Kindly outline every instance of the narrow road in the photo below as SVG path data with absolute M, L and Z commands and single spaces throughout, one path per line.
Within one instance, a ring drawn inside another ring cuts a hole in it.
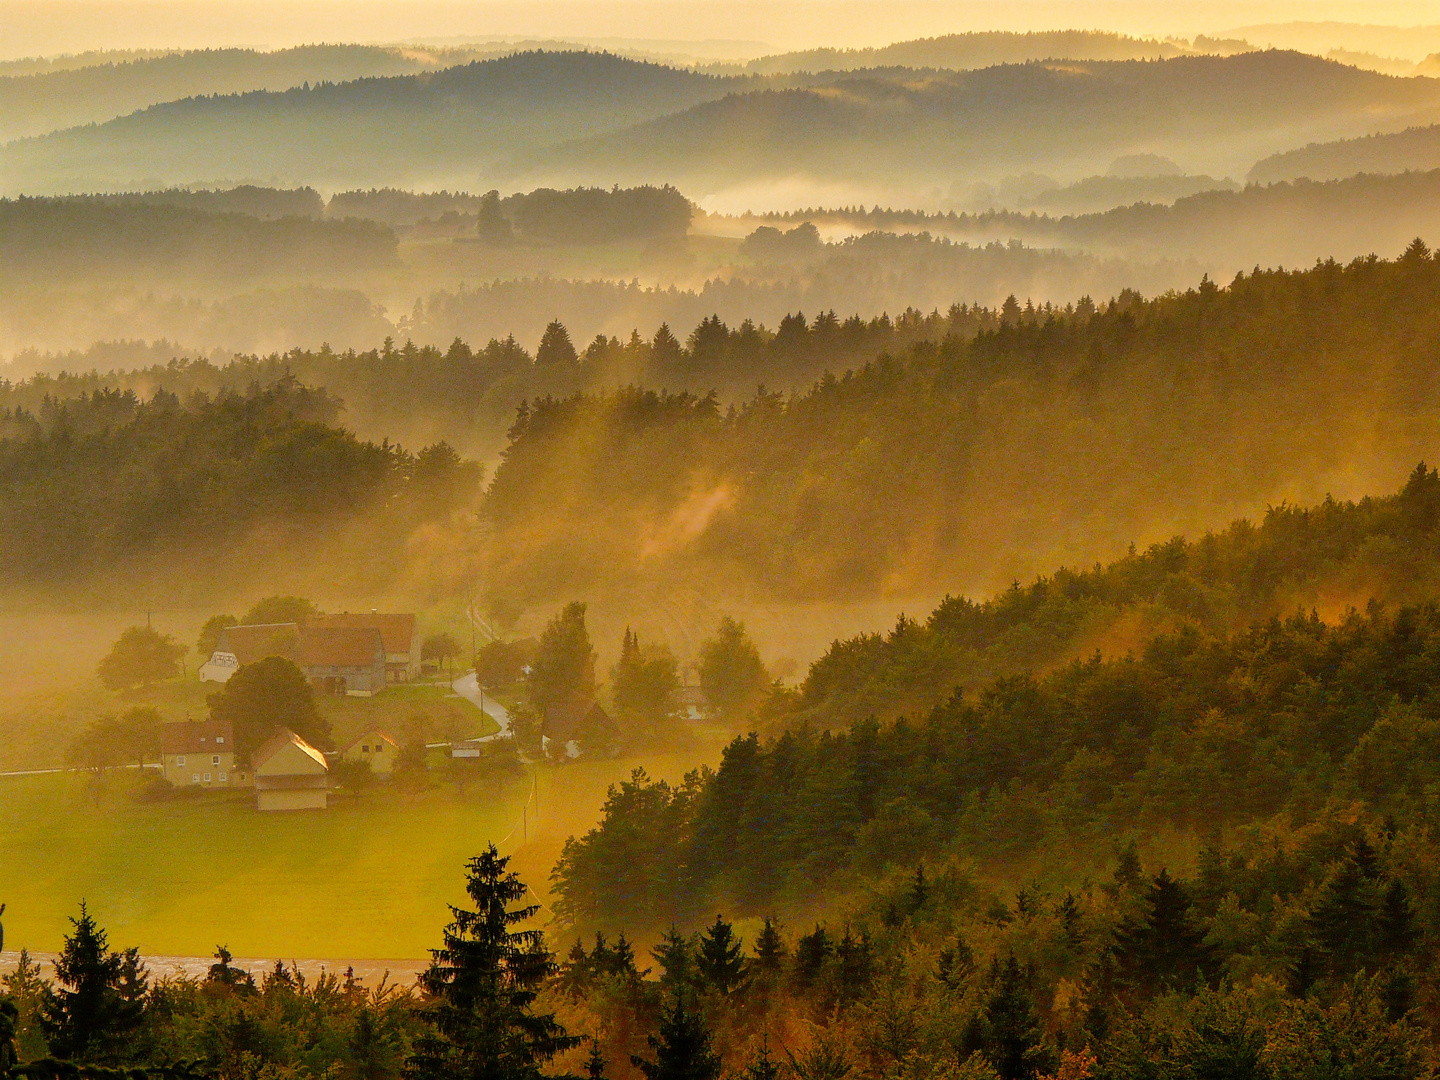
M 467 741 L 481 743 L 503 738 L 511 738 L 511 717 L 507 710 L 491 696 L 484 694 L 479 685 L 477 675 L 472 672 L 453 681 L 452 688 L 455 693 L 477 705 L 499 725 L 499 731 L 494 734 Z

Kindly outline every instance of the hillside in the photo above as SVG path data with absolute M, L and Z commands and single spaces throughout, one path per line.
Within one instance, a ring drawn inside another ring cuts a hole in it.
M 1327 143 L 1312 143 L 1302 148 L 1271 155 L 1259 161 L 1249 170 L 1248 179 L 1256 183 L 1267 183 L 1300 177 L 1323 180 L 1353 176 L 1360 173 L 1381 174 L 1440 169 L 1440 125 L 1431 125 L 1385 134 L 1375 134 Z
M 736 84 L 732 81 L 599 53 L 533 51 L 417 75 L 364 79 L 285 90 L 199 97 L 156 106 L 107 123 L 13 143 L 0 152 L 0 184 L 8 193 L 123 188 L 141 182 L 150 187 L 276 176 L 283 182 L 333 187 L 408 186 L 474 189 L 477 174 L 493 171 L 497 162 L 524 150 L 640 122 L 720 96 Z
M 1418 246 L 1401 261 L 1328 264 L 1303 272 L 1265 272 L 1146 302 L 1129 292 L 1103 308 L 1028 311 L 1007 303 L 997 329 L 912 347 L 790 397 L 762 392 L 728 413 L 712 400 L 632 392 L 532 402 L 518 420 L 485 502 L 494 530 L 490 565 L 496 596 L 520 608 L 657 579 L 671 585 L 723 582 L 735 594 L 800 601 L 919 596 L 992 589 L 1065 561 L 1123 552 L 1126 544 L 1193 532 L 1282 499 L 1352 493 L 1364 477 L 1396 478 L 1434 450 L 1425 431 L 1440 409 L 1433 376 L 1433 297 L 1440 295 L 1440 265 Z
M 918 183 L 951 185 L 1027 171 L 1077 178 L 1103 171 L 1118 156 L 1142 152 L 1166 155 L 1190 171 L 1221 176 L 1237 172 L 1274 148 L 1440 118 L 1440 81 L 1396 79 L 1295 53 L 1271 52 L 1219 57 L 1183 57 L 1157 62 L 1063 62 L 1007 65 L 966 72 L 916 72 L 879 69 L 834 77 L 822 85 L 740 92 L 619 132 L 532 154 L 520 178 L 556 184 L 599 174 L 621 183 L 670 181 L 695 196 L 749 184 L 806 178 L 834 189 L 848 184 L 862 201 L 894 196 Z

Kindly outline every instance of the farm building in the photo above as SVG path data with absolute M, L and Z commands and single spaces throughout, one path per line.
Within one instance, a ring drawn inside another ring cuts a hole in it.
M 247 785 L 250 781 L 245 771 L 236 771 L 232 727 L 229 722 L 208 720 L 167 723 L 161 728 L 161 753 L 164 778 L 176 787 L 201 787 L 228 788 Z
M 255 752 L 253 761 L 254 783 L 259 811 L 327 809 L 327 794 L 330 782 L 329 769 L 324 754 L 292 731 L 282 729 Z
M 308 624 L 283 623 L 228 627 L 221 634 L 215 650 L 199 671 L 200 681 L 226 682 L 240 666 L 253 663 L 270 656 L 284 657 L 297 664 L 314 687 L 321 692 L 370 697 L 384 688 L 387 680 L 386 652 L 380 630 L 375 627 L 355 627 Z
M 393 770 L 399 753 L 399 747 L 395 740 L 387 733 L 379 730 L 372 730 L 361 736 L 342 754 L 342 760 L 351 763 L 368 763 L 377 776 L 388 777 Z
M 419 675 L 421 646 L 415 614 L 372 613 L 368 614 L 343 613 L 322 615 L 307 623 L 307 627 L 333 627 L 376 630 L 380 633 L 385 653 L 385 679 L 390 682 L 407 682 Z

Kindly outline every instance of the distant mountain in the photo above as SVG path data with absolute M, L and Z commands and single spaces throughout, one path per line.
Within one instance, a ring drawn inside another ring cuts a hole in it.
M 516 180 L 565 186 L 593 177 L 621 183 L 672 182 L 698 197 L 734 186 L 788 178 L 851 184 L 862 199 L 866 190 L 891 193 L 1030 170 L 1077 178 L 1103 170 L 1116 155 L 1145 152 L 1169 155 L 1190 171 L 1224 175 L 1251 162 L 1256 151 L 1300 143 L 1323 131 L 1336 135 L 1440 119 L 1440 81 L 1394 79 L 1303 54 L 1273 51 L 1220 57 L 1183 57 L 1157 62 L 1066 62 L 1007 65 L 966 72 L 864 71 L 805 87 L 736 93 L 633 128 L 534 154 Z
M 405 74 L 431 68 L 421 55 L 388 48 L 347 45 L 318 45 L 268 52 L 240 49 L 201 50 L 134 59 L 107 60 L 79 66 L 0 77 L 0 142 L 80 125 L 102 122 L 163 102 L 202 95 L 225 94 L 257 90 L 284 90 L 307 83 L 352 81 L 359 78 Z
M 1326 143 L 1312 143 L 1302 148 L 1272 155 L 1256 163 L 1249 172 L 1247 179 L 1257 184 L 1304 177 L 1317 180 L 1337 179 L 1362 173 L 1381 174 L 1440 169 L 1440 125 L 1429 125 L 1387 134 L 1378 134 Z
M 1051 59 L 1092 60 L 1155 60 L 1184 55 L 1190 51 L 1174 43 L 1134 38 L 1114 33 L 1072 30 L 1023 33 L 1001 32 L 964 33 L 902 42 L 883 47 L 847 50 L 824 48 L 765 56 L 743 65 L 726 66 L 722 69 L 765 75 L 801 72 L 839 71 L 891 67 L 903 67 L 965 70 Z
M 531 52 L 414 75 L 374 78 L 269 92 L 191 98 L 153 107 L 108 123 L 15 142 L 0 151 L 0 184 L 7 193 L 171 186 L 199 181 L 256 179 L 331 187 L 405 186 L 474 188 L 476 178 L 516 152 L 639 123 L 719 97 L 752 81 L 721 78 L 593 52 Z

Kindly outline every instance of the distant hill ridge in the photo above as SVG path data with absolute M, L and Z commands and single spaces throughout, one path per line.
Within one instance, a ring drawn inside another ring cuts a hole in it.
M 1247 177 L 1251 182 L 1266 183 L 1303 177 L 1315 180 L 1332 180 L 1364 173 L 1379 174 L 1440 169 L 1440 125 L 1412 126 L 1400 132 L 1376 134 L 1325 143 L 1312 143 L 1302 148 L 1272 155 L 1256 163 Z

